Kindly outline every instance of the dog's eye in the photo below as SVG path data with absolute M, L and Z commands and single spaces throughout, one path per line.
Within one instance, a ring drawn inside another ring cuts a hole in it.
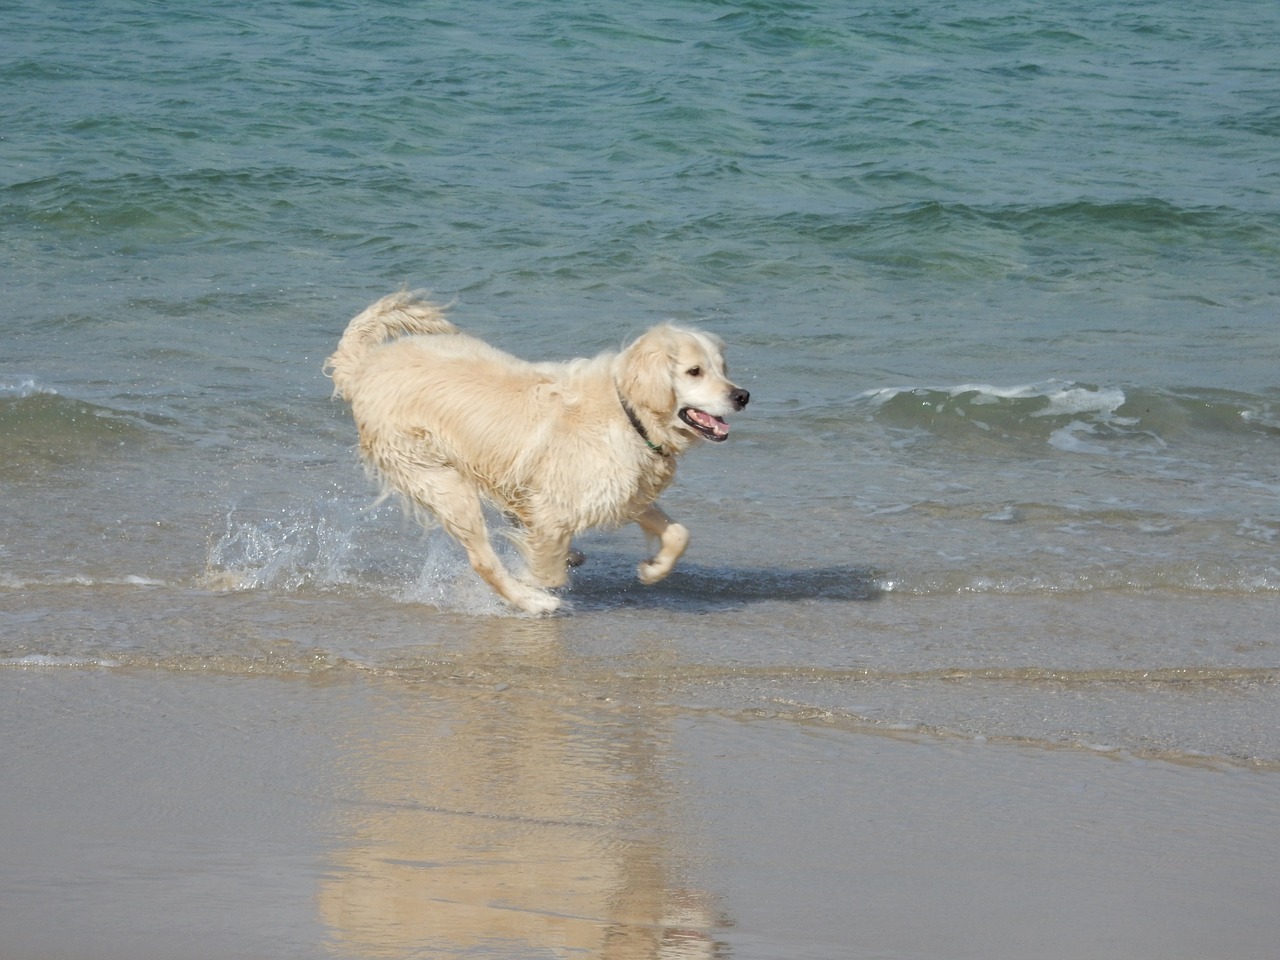
M 700 377 L 702 374 L 702 370 L 700 366 L 695 366 L 687 370 L 687 375 L 691 377 Z

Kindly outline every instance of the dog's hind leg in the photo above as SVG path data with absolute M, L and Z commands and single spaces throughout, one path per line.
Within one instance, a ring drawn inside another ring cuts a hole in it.
M 574 565 L 570 546 L 571 538 L 569 533 L 547 533 L 534 528 L 526 527 L 514 538 L 527 567 L 529 581 L 542 587 L 551 588 L 563 586 L 567 581 L 569 567 Z
M 650 504 L 633 519 L 645 532 L 659 540 L 659 550 L 655 556 L 639 565 L 638 574 L 640 581 L 645 584 L 653 584 L 664 578 L 670 573 L 688 545 L 689 533 L 684 526 L 672 520 L 656 504 Z
M 445 530 L 465 548 L 472 567 L 498 595 L 517 608 L 533 614 L 553 613 L 560 605 L 560 599 L 547 592 L 519 581 L 510 574 L 492 547 L 481 501 L 473 485 L 450 467 L 420 467 L 415 473 L 413 488 L 407 492 L 413 500 L 426 507 L 439 519 Z

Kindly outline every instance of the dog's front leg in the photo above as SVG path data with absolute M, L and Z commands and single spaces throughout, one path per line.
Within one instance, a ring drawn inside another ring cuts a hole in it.
M 682 525 L 672 520 L 656 504 L 651 504 L 633 519 L 649 535 L 657 538 L 660 546 L 656 556 L 638 565 L 639 580 L 646 585 L 656 583 L 668 575 L 684 552 L 689 542 L 689 531 Z

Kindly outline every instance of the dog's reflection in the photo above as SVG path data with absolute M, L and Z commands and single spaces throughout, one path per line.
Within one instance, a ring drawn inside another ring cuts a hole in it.
M 458 671 L 474 675 L 464 680 L 415 683 L 411 669 L 380 682 L 369 728 L 349 731 L 343 748 L 353 798 L 336 855 L 318 896 L 321 916 L 333 931 L 337 947 L 367 956 L 580 956 L 644 960 L 722 956 L 711 930 L 718 924 L 709 897 L 688 887 L 682 852 L 689 847 L 669 784 L 670 734 L 660 713 L 643 705 L 627 705 L 583 694 L 582 667 L 562 656 L 555 620 L 470 622 L 477 635 Z M 510 681 L 495 681 L 503 663 L 519 663 Z

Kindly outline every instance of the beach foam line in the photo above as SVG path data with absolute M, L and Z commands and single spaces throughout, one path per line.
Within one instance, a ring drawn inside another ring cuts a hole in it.
M 26 656 L 0 659 L 0 668 L 37 669 L 64 668 L 109 668 L 119 666 L 119 661 L 106 658 L 65 656 L 41 654 L 31 654 Z

